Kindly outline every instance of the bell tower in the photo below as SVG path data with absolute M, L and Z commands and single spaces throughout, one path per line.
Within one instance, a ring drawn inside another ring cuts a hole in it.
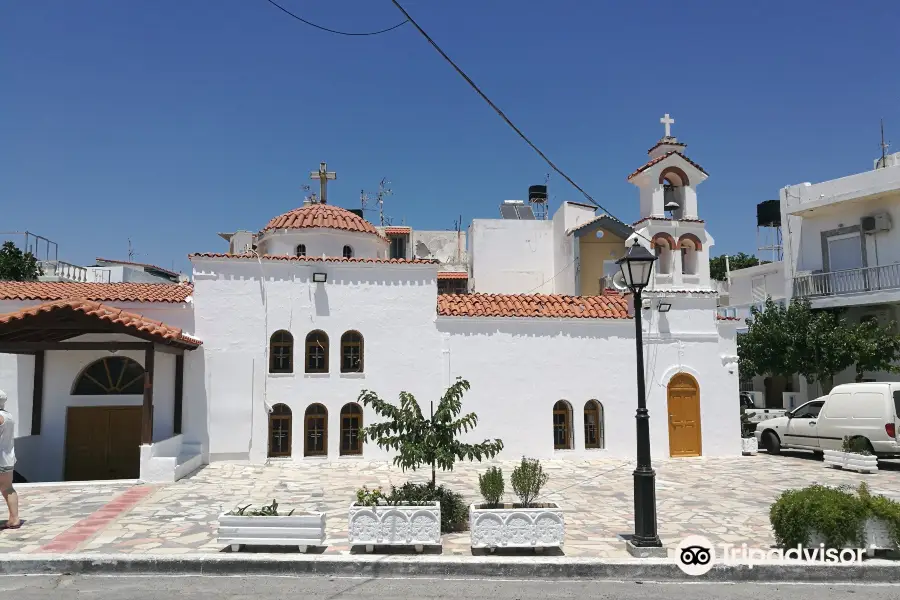
M 639 188 L 641 218 L 634 226 L 642 241 L 658 258 L 650 289 L 708 290 L 711 286 L 709 274 L 709 247 L 714 243 L 699 215 L 696 187 L 707 179 L 708 175 L 700 166 L 685 155 L 686 145 L 672 135 L 671 128 L 675 121 L 667 112 L 659 121 L 665 128 L 664 136 L 648 150 L 649 160 L 630 175 L 627 180 Z

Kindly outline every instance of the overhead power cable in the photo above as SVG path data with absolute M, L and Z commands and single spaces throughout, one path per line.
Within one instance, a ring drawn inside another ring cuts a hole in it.
M 286 14 L 305 24 L 320 30 L 335 34 L 347 36 L 369 36 L 376 35 L 388 32 L 398 28 L 407 23 L 407 20 L 388 28 L 377 31 L 369 32 L 345 32 L 324 27 L 309 21 L 290 11 L 273 0 L 265 0 Z
M 480 96 L 548 165 L 581 193 L 588 201 L 611 217 L 616 218 L 613 214 L 593 199 L 591 195 L 551 161 L 505 114 L 443 50 L 436 43 L 400 4 L 397 0 L 392 0 L 393 4 L 401 11 L 406 18 L 425 38 L 434 48 Z

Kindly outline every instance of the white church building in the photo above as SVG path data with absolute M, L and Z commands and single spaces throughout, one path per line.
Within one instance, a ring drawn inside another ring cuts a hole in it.
M 472 383 L 462 407 L 480 418 L 470 440 L 503 439 L 503 458 L 635 457 L 636 366 L 634 310 L 641 310 L 652 449 L 654 457 L 728 456 L 740 454 L 735 322 L 717 317 L 717 296 L 709 276 L 709 249 L 714 243 L 699 215 L 697 187 L 707 176 L 668 132 L 649 152 L 649 160 L 628 177 L 638 189 L 640 221 L 630 226 L 580 203 L 564 202 L 550 219 L 475 219 L 467 231 L 467 293 L 438 294 L 442 263 L 418 258 L 392 258 L 390 237 L 360 216 L 326 201 L 330 174 L 322 164 L 320 199 L 270 219 L 244 249 L 192 254 L 191 284 L 0 282 L 0 383 L 17 424 L 17 474 L 29 481 L 137 478 L 169 482 L 211 461 L 331 461 L 391 458 L 373 443 L 363 443 L 359 431 L 377 416 L 356 401 L 365 388 L 395 402 L 400 391 L 412 393 L 426 410 L 458 376 Z M 635 238 L 658 255 L 651 283 L 639 308 L 615 288 L 615 262 Z

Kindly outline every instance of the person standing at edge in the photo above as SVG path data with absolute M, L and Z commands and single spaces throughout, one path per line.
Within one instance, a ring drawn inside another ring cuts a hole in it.
M 14 444 L 14 420 L 11 414 L 5 410 L 7 399 L 7 394 L 0 389 L 0 491 L 8 506 L 9 512 L 9 518 L 1 529 L 18 529 L 22 524 L 18 514 L 18 497 L 13 485 L 13 478 L 15 461 Z

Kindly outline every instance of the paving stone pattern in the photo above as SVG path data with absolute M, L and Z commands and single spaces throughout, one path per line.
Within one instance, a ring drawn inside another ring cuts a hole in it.
M 331 463 L 313 460 L 298 462 L 280 460 L 257 466 L 243 463 L 215 463 L 174 484 L 130 486 L 124 483 L 20 487 L 22 515 L 27 521 L 21 529 L 0 531 L 0 553 L 36 553 L 59 552 L 178 554 L 223 552 L 227 549 L 216 542 L 217 515 L 240 505 L 269 503 L 274 498 L 285 512 L 293 508 L 327 513 L 327 554 L 352 552 L 347 542 L 347 511 L 360 485 L 388 487 L 408 480 L 425 481 L 430 474 L 424 471 L 404 473 L 387 463 L 350 459 Z M 768 521 L 769 505 L 782 490 L 816 483 L 839 485 L 867 481 L 874 492 L 900 499 L 900 463 L 884 462 L 878 474 L 864 475 L 825 468 L 823 463 L 799 452 L 780 456 L 737 457 L 726 459 L 675 459 L 656 462 L 659 530 L 664 545 L 673 549 L 685 535 L 702 534 L 714 542 L 747 543 L 755 548 L 774 544 Z M 542 500 L 556 502 L 564 509 L 566 522 L 565 555 L 608 558 L 627 557 L 620 535 L 633 532 L 632 478 L 633 462 L 614 460 L 556 460 L 543 462 L 550 479 Z M 467 501 L 479 501 L 477 477 L 488 465 L 463 463 L 452 472 L 438 474 L 438 481 L 463 494 Z M 468 532 L 444 535 L 443 554 L 471 554 Z M 500 461 L 507 483 L 507 500 L 514 500 L 509 477 L 516 462 Z

